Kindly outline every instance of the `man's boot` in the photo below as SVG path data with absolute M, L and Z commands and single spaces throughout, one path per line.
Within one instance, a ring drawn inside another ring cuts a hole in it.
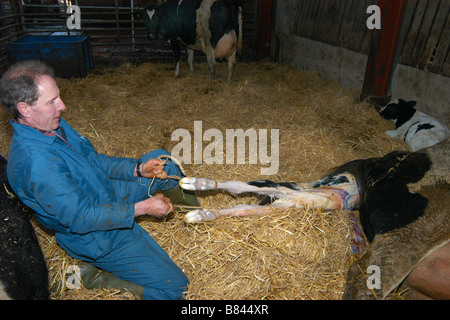
M 102 270 L 97 268 L 89 263 L 81 262 L 80 267 L 80 275 L 82 282 L 83 286 L 87 289 L 114 289 L 125 290 L 130 292 L 142 299 L 144 294 L 144 287 L 124 280 L 120 279 L 111 273 Z
M 163 191 L 163 195 L 168 198 L 175 204 L 184 205 L 188 206 L 199 207 L 200 205 L 196 196 L 194 192 L 190 191 L 184 190 L 177 184 L 174 188 L 167 190 Z

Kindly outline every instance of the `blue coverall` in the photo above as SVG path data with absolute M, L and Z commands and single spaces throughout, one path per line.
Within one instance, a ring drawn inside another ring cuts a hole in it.
M 39 222 L 49 229 L 54 230 L 57 243 L 72 257 L 88 262 L 125 280 L 144 286 L 144 299 L 180 299 L 189 282 L 183 272 L 169 257 L 149 234 L 134 221 L 134 203 L 148 198 L 149 188 L 151 186 L 150 194 L 157 190 L 167 190 L 173 188 L 178 182 L 174 180 L 156 180 L 151 184 L 152 179 L 133 177 L 138 159 L 112 157 L 98 153 L 88 139 L 84 138 L 62 118 L 57 132 L 60 136 L 64 131 L 68 144 L 57 136 L 48 136 L 36 129 L 11 121 L 13 132 L 8 159 L 7 174 L 10 185 L 21 200 L 34 211 Z M 179 167 L 169 160 L 164 167 L 167 174 L 182 176 Z M 142 162 L 169 152 L 161 149 L 148 153 L 141 157 Z

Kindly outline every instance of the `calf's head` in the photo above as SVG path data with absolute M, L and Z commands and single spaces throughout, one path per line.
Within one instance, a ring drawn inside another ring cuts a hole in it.
M 396 121 L 395 120 L 406 117 L 410 118 L 415 111 L 414 106 L 416 105 L 416 101 L 406 101 L 402 99 L 399 99 L 395 101 L 388 104 L 382 109 L 381 109 L 379 113 L 383 118 Z

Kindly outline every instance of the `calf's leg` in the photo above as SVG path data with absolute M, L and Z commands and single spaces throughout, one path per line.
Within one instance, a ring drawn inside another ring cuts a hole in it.
M 267 206 L 255 205 L 238 205 L 231 208 L 225 209 L 216 210 L 200 209 L 189 211 L 185 216 L 185 221 L 189 223 L 203 222 L 207 221 L 211 221 L 215 220 L 220 217 L 230 215 L 243 217 L 244 216 L 257 215 L 268 214 L 272 212 L 274 208 L 284 208 L 282 207 Z
M 269 206 L 253 205 L 239 205 L 231 208 L 214 211 L 202 209 L 191 211 L 185 217 L 186 222 L 191 222 L 212 221 L 223 215 L 246 216 L 271 213 L 274 208 L 280 208 L 293 207 L 323 208 L 324 210 L 351 209 L 357 204 L 358 196 L 356 183 L 353 178 L 347 174 L 347 178 L 351 181 L 330 186 L 322 186 L 320 182 L 299 184 L 295 183 L 287 183 L 279 184 L 268 181 L 245 182 L 239 181 L 226 181 L 222 182 L 203 178 L 187 177 L 180 180 L 180 186 L 184 189 L 194 191 L 202 191 L 222 189 L 234 194 L 249 193 L 255 193 L 269 196 L 276 199 Z M 313 185 L 320 185 L 314 189 Z

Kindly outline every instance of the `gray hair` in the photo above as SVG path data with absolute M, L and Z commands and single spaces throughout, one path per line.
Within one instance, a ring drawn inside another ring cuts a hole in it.
M 23 102 L 32 105 L 38 100 L 39 96 L 37 83 L 38 83 L 39 78 L 45 75 L 53 77 L 54 75 L 53 69 L 43 62 L 35 60 L 29 60 L 25 61 L 19 62 L 9 67 L 7 71 L 3 75 L 0 80 L 0 100 L 7 111 L 14 118 L 20 117 L 20 113 L 17 108 L 18 103 Z

